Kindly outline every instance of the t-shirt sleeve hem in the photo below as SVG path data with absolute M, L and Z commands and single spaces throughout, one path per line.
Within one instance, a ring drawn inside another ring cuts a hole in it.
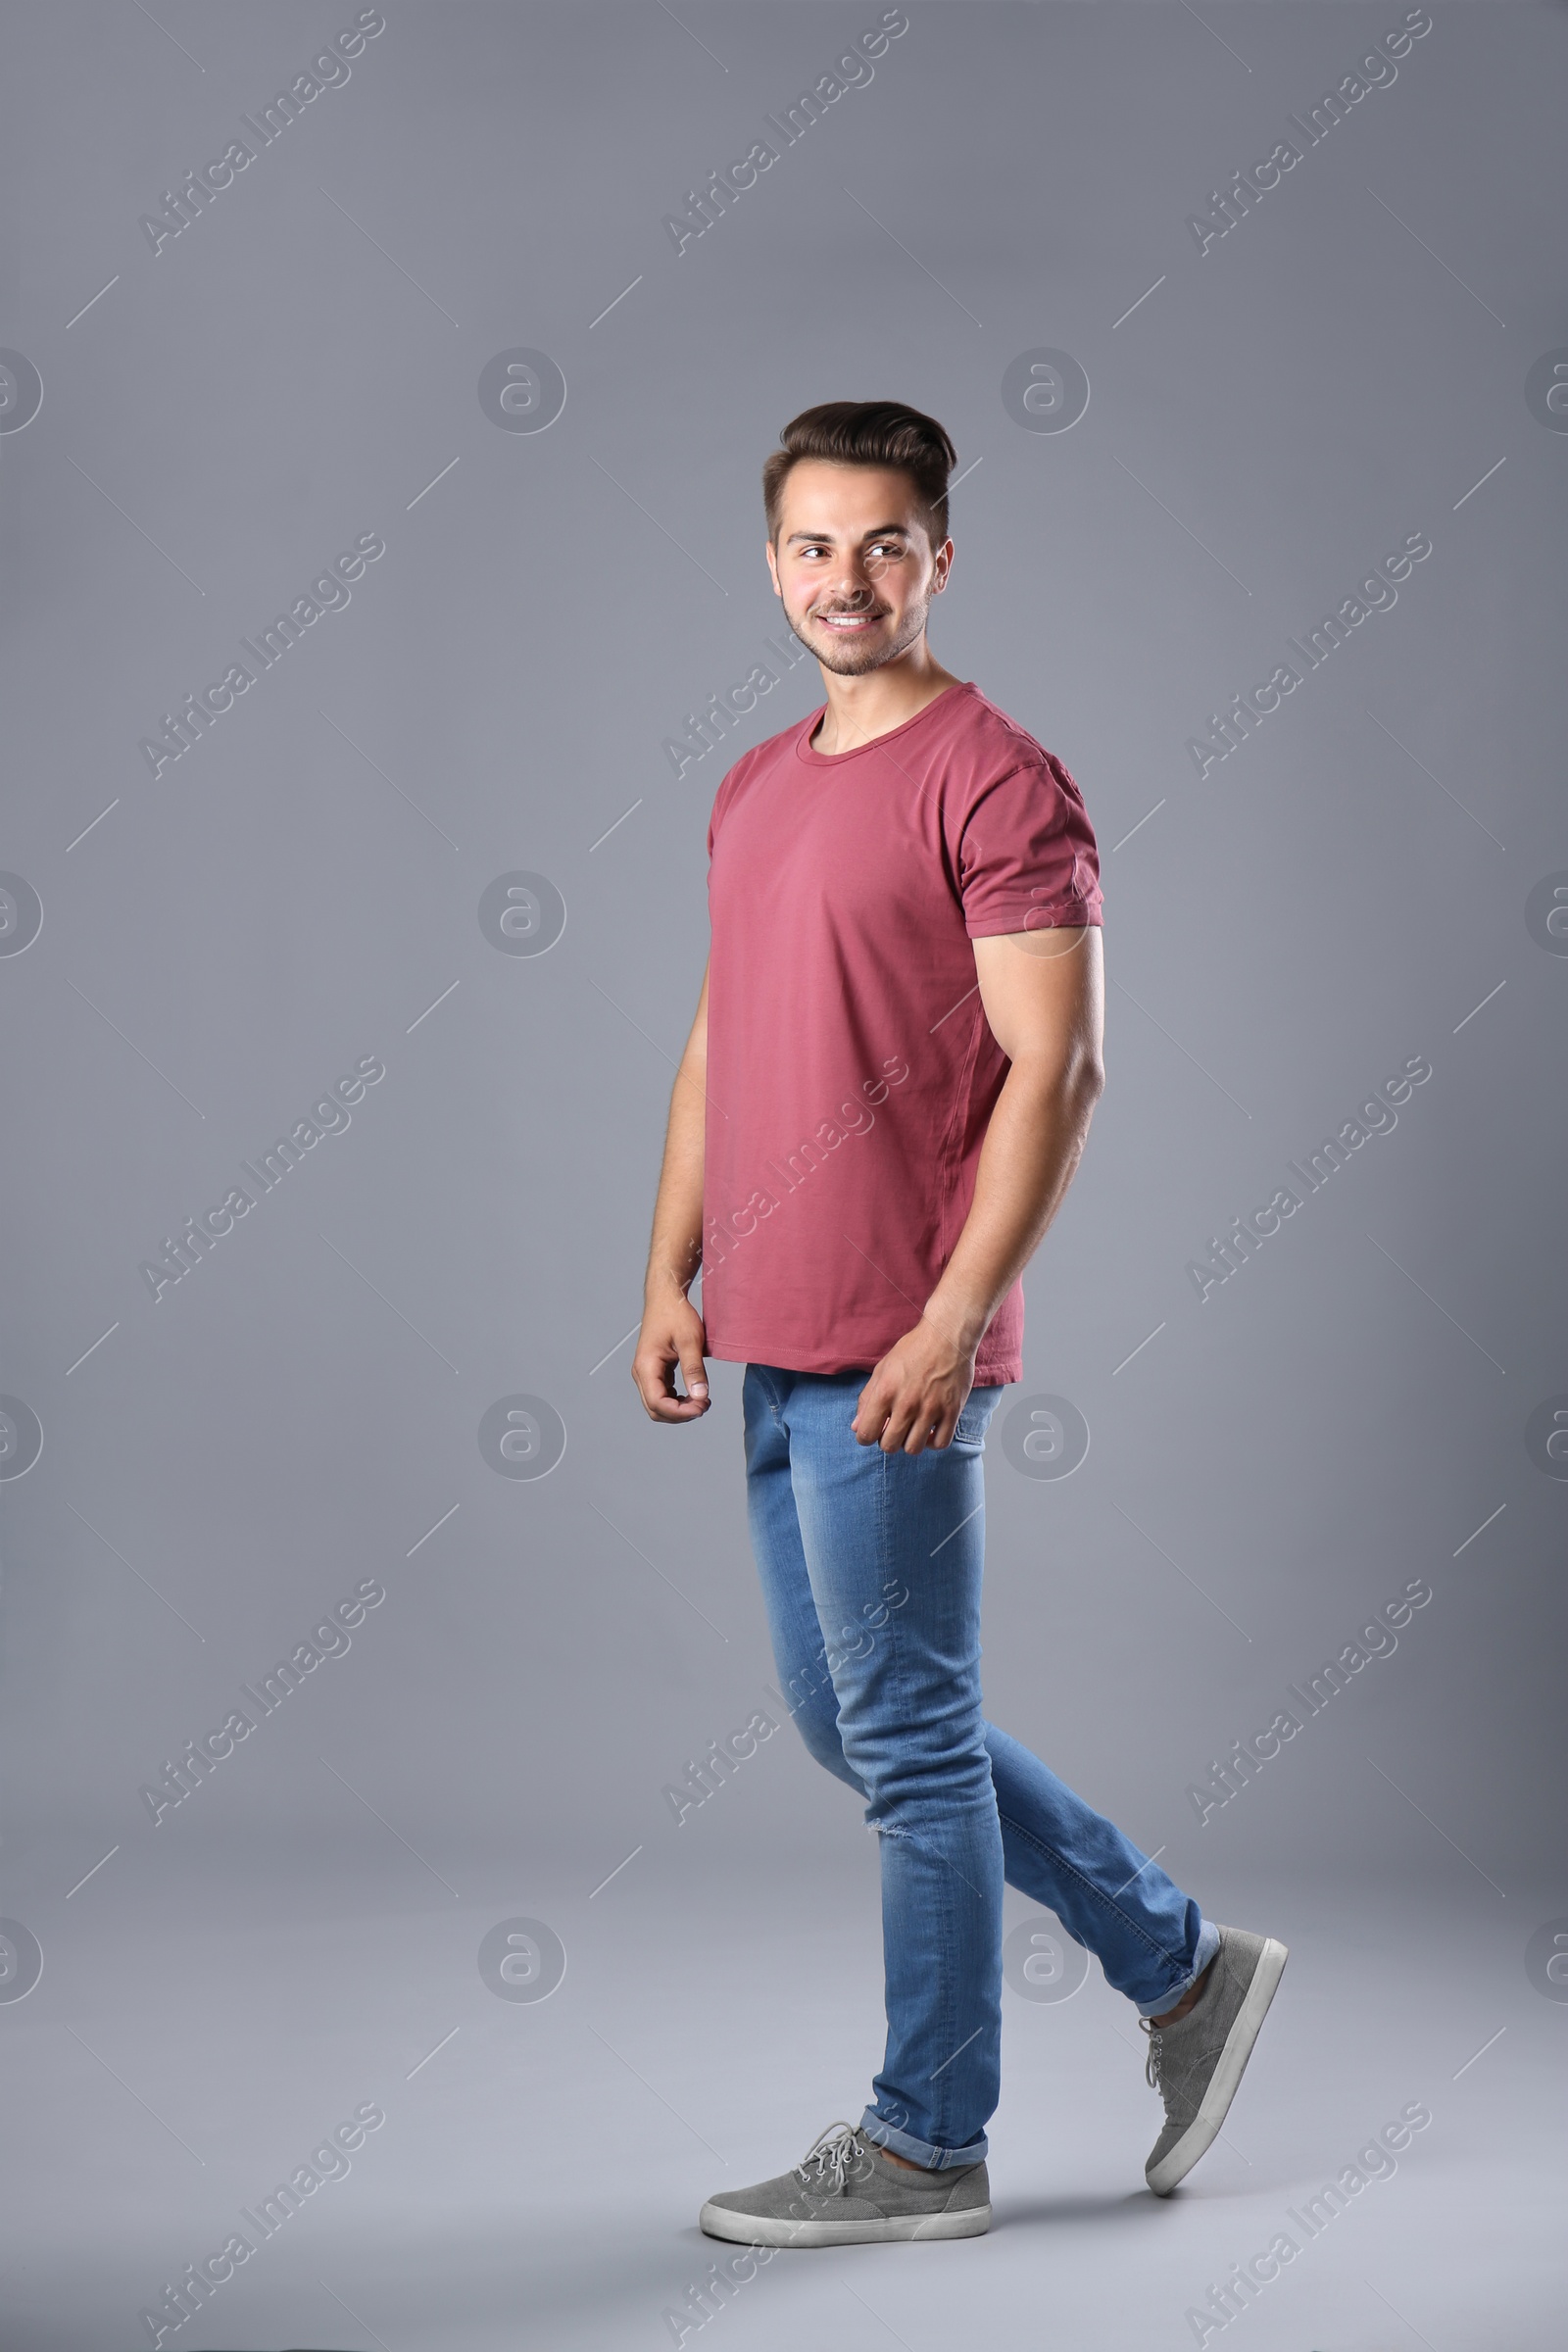
M 982 913 L 965 919 L 966 934 L 971 939 L 1020 934 L 1024 932 L 1065 927 L 1102 927 L 1102 902 L 1075 898 L 1061 902 L 1048 910 L 1028 909 L 1031 914 L 1043 914 L 1043 919 L 1022 921 L 1001 912 Z

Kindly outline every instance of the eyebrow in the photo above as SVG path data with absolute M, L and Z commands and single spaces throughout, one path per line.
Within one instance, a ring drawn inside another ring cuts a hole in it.
M 892 536 L 898 536 L 906 539 L 909 536 L 908 527 L 897 522 L 889 522 L 861 534 L 861 542 Z M 799 530 L 789 534 L 785 544 L 793 544 L 799 541 L 830 540 L 834 535 L 829 531 L 821 530 Z

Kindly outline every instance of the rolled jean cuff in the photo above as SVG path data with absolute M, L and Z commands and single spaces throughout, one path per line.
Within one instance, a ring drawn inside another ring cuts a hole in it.
M 935 2170 L 969 2167 L 985 2159 L 988 2153 L 988 2140 L 984 2133 L 963 2149 L 941 2148 L 922 2141 L 910 2133 L 888 2124 L 870 2105 L 863 2112 L 859 2128 L 866 2138 L 923 2168 Z
M 1139 2015 L 1148 2018 L 1163 2014 L 1178 2003 L 1218 1952 L 1220 1945 L 1219 1928 L 1204 1917 L 1201 1921 L 1192 1965 L 1184 1977 L 1165 1992 L 1154 1998 L 1138 2004 Z

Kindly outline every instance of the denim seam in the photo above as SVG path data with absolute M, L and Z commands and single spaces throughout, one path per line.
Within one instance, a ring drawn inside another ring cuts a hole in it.
M 958 1975 L 956 1947 L 944 1915 L 939 1955 L 940 1980 L 939 2006 L 943 2033 L 950 2048 L 956 2047 L 955 2016 Z M 891 1481 L 894 1474 L 893 1457 L 883 1450 L 879 1458 L 877 1485 L 877 1557 L 879 1570 L 884 1583 L 891 1572 L 890 1550 L 893 1518 Z M 901 1720 L 908 1720 L 910 1710 L 906 1701 L 906 1680 L 898 1620 L 890 1620 L 889 1677 L 893 1702 Z M 952 2082 L 942 2082 L 939 2102 L 933 2104 L 934 2078 L 924 2085 L 925 2102 L 929 2110 L 933 2145 L 948 2145 Z M 924 1842 L 906 1830 L 895 1830 L 915 1844 Z
M 956 1933 L 951 1928 L 951 1913 L 944 1909 L 945 1931 L 940 1959 L 942 1971 L 942 2032 L 949 2055 L 938 2071 L 927 2079 L 924 2095 L 931 2114 L 932 2145 L 948 2147 L 954 2145 L 954 2116 L 961 2079 L 956 2063 L 973 2041 L 958 2034 L 959 1971 Z M 879 1559 L 884 1577 L 891 1573 L 888 1533 L 893 1518 L 891 1481 L 897 1473 L 893 1455 L 881 1455 Z M 895 1689 L 902 1698 L 906 1683 L 898 1620 L 891 1627 L 894 1639 L 890 1654 Z M 910 1842 L 925 1845 L 940 1867 L 964 1875 L 936 1842 L 913 1836 Z M 907 1720 L 910 1709 L 901 1704 L 901 1714 Z
M 888 1482 L 889 1461 L 886 1452 L 879 1449 L 876 1468 L 876 1530 L 875 1548 L 879 1577 L 885 1583 L 888 1573 L 890 1515 Z M 902 1678 L 897 1626 L 890 1623 L 889 1664 L 891 1689 L 897 1706 Z M 891 1833 L 879 1822 L 872 1825 L 879 1836 L 903 1834 L 896 1824 Z M 949 1972 L 948 1955 L 944 1951 L 939 1958 L 945 1980 Z M 903 2125 L 894 2128 L 906 2129 L 909 2120 L 908 2111 L 905 2105 Z M 884 2051 L 883 2065 L 877 2072 L 886 2071 L 886 2055 Z M 883 1866 L 879 1855 L 879 1873 Z

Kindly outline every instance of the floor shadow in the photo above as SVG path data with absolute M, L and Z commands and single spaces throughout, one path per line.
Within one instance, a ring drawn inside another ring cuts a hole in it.
M 1117 2221 L 1159 2203 L 1148 2190 L 1135 2190 L 1114 2194 L 1059 2194 L 1031 2198 L 1010 2196 L 993 2203 L 992 2234 L 1012 2230 L 1052 2225 L 1094 2226 Z

